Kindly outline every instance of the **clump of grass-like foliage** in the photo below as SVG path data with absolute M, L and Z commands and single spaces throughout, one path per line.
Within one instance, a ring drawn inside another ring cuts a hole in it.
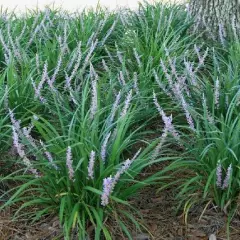
M 132 233 L 125 219 L 131 222 L 141 231 L 141 226 L 132 214 L 133 207 L 128 203 L 129 199 L 137 194 L 146 185 L 157 184 L 164 188 L 177 183 L 179 206 L 185 205 L 186 212 L 196 203 L 210 201 L 228 214 L 236 209 L 236 201 L 239 196 L 240 188 L 239 176 L 240 172 L 239 157 L 240 121 L 239 68 L 240 44 L 236 39 L 221 44 L 207 40 L 191 32 L 193 21 L 183 6 L 158 3 L 152 5 L 145 3 L 134 11 L 126 9 L 113 12 L 100 8 L 73 13 L 48 8 L 44 10 L 29 11 L 20 16 L 1 10 L 0 27 L 0 152 L 11 154 L 11 158 L 2 160 L 4 166 L 14 166 L 12 171 L 1 168 L 1 182 L 9 188 L 3 190 L 1 209 L 13 205 L 18 205 L 14 218 L 28 217 L 32 222 L 50 214 L 58 214 L 65 238 L 70 240 L 73 233 L 80 239 L 112 239 L 114 234 L 108 224 L 108 219 L 114 217 L 124 235 L 132 240 Z M 141 176 L 143 170 L 162 161 L 168 161 L 168 167 L 145 178 Z M 175 179 L 175 174 L 183 171 L 184 179 Z M 160 122 L 161 128 L 157 127 L 156 121 Z

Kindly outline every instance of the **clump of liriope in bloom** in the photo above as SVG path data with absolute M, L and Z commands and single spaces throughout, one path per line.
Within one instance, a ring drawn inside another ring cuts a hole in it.
M 122 174 L 124 174 L 130 167 L 133 161 L 137 158 L 140 153 L 141 149 L 138 150 L 138 151 L 131 160 L 129 159 L 128 159 L 123 163 L 121 167 L 113 177 L 112 176 L 108 177 L 103 180 L 103 192 L 101 196 L 101 205 L 104 206 L 108 205 L 109 203 L 109 199 L 111 194 L 113 193 L 115 185 L 116 185 L 120 178 Z

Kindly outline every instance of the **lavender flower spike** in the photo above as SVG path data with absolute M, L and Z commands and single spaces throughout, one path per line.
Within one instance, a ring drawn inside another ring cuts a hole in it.
M 39 176 L 39 175 L 36 169 L 33 168 L 32 164 L 28 158 L 27 157 L 24 151 L 23 146 L 19 141 L 19 137 L 17 131 L 17 130 L 13 124 L 12 128 L 13 132 L 13 142 L 14 146 L 16 149 L 18 154 L 22 159 L 24 164 L 35 176 L 37 179 Z
M 88 177 L 93 180 L 94 178 L 94 168 L 95 158 L 96 154 L 95 151 L 91 151 L 89 163 L 88 170 Z
M 222 184 L 222 167 L 220 161 L 218 161 L 216 172 L 216 178 L 217 176 L 216 183 L 217 187 L 220 188 L 221 188 Z
M 101 157 L 104 164 L 106 159 L 107 146 L 109 138 L 110 138 L 111 132 L 109 132 L 107 136 L 105 138 L 101 148 Z
M 167 90 L 165 86 L 160 80 L 155 69 L 154 68 L 153 73 L 154 77 L 156 81 L 159 86 L 164 92 L 165 93 L 170 97 L 172 97 L 170 92 L 168 91 Z
M 69 175 L 69 179 L 73 181 L 74 179 L 74 171 L 73 166 L 72 153 L 71 148 L 69 145 L 67 149 L 66 159 L 66 163 L 68 170 Z
M 98 98 L 97 93 L 97 80 L 95 77 L 95 79 L 91 81 L 92 89 L 92 98 L 90 112 L 90 118 L 93 119 L 97 111 Z
M 117 56 L 120 63 L 123 64 L 123 58 L 122 54 L 118 49 L 117 52 Z
M 0 42 L 1 42 L 4 49 L 7 57 L 9 57 L 11 55 L 11 51 L 8 46 L 5 42 L 3 36 L 1 28 L 0 30 Z
M 225 30 L 223 24 L 219 24 L 219 38 L 221 43 L 224 48 L 225 46 Z
M 55 164 L 52 156 L 50 152 L 48 152 L 45 145 L 42 141 L 41 139 L 40 142 L 40 143 L 44 151 L 44 153 L 51 165 L 51 166 L 55 168 L 55 170 L 58 170 L 58 168 L 56 164 Z
M 74 66 L 70 76 L 69 78 L 69 82 L 71 82 L 73 78 L 77 75 L 78 69 L 80 65 L 82 57 L 81 46 L 82 43 L 80 41 L 77 47 L 77 60 Z
M 38 75 L 40 75 L 40 65 L 39 54 L 36 54 L 36 66 Z
M 43 88 L 44 83 L 47 81 L 48 77 L 48 70 L 47 72 L 48 65 L 47 60 L 44 65 L 44 67 L 41 80 L 38 85 L 38 88 L 36 85 L 34 81 L 33 80 L 32 78 L 32 84 L 35 91 L 35 98 L 39 98 L 41 102 L 45 103 L 43 102 L 47 101 L 41 96 L 41 91 Z
M 209 123 L 214 124 L 214 118 L 209 111 L 208 108 L 205 96 L 204 95 L 203 93 L 203 99 L 202 104 L 204 109 L 205 108 L 206 109 L 206 113 L 207 119 L 209 122 Z
M 103 192 L 101 198 L 101 205 L 104 206 L 108 205 L 109 203 L 109 199 L 110 195 L 112 192 L 115 185 L 114 183 L 114 179 L 110 176 L 110 177 L 104 179 L 103 182 Z
M 94 51 L 98 43 L 98 39 L 95 39 L 97 40 L 93 43 L 92 43 L 88 53 L 84 61 L 84 63 L 82 69 L 83 70 L 85 70 L 86 67 L 89 62 L 90 58 L 91 58 L 92 54 Z
M 127 111 L 130 105 L 130 104 L 132 97 L 132 90 L 130 90 L 126 98 L 124 107 L 122 111 L 120 116 L 123 117 L 127 114 Z
M 172 116 L 168 117 L 167 117 L 165 113 L 162 109 L 157 100 L 157 98 L 155 92 L 153 92 L 153 97 L 154 103 L 158 111 L 161 116 L 165 126 L 166 130 L 170 132 L 179 143 L 179 139 L 180 139 L 179 135 L 174 127 L 172 123 Z
M 13 112 L 10 108 L 9 111 L 9 112 L 12 124 L 13 138 L 13 144 L 17 151 L 18 155 L 22 158 L 23 162 L 35 176 L 35 177 L 39 177 L 39 175 L 36 169 L 34 169 L 32 164 L 30 160 L 27 157 L 24 150 L 23 146 L 20 142 L 18 133 L 21 132 L 20 121 L 16 120 Z
M 102 59 L 102 63 L 103 67 L 106 72 L 110 72 L 110 71 L 104 59 Z
M 59 73 L 62 62 L 62 56 L 60 55 L 58 59 L 58 61 L 52 77 L 51 78 L 48 82 L 49 85 L 51 89 L 54 89 L 53 85 L 56 79 L 58 73 Z
M 134 50 L 133 48 L 135 58 L 137 62 L 139 68 L 141 68 L 142 64 L 140 58 L 140 56 L 139 56 L 137 51 L 135 47 Z
M 22 147 L 23 147 L 21 143 L 19 143 L 19 137 L 17 132 L 17 128 L 16 130 L 15 126 L 12 126 L 13 142 L 13 144 L 17 151 L 18 155 L 22 158 L 26 157 L 25 156 L 25 153 Z M 27 161 L 23 163 L 28 167 L 31 166 L 30 160 L 29 162 Z
M 107 40 L 109 36 L 110 36 L 114 29 L 116 25 L 117 21 L 115 20 L 110 28 L 106 34 L 103 40 L 102 41 L 101 45 L 102 43 L 102 47 L 103 46 Z
M 214 95 L 215 99 L 215 104 L 218 109 L 219 107 L 219 99 L 220 95 L 219 90 L 220 92 L 220 85 L 218 77 L 215 84 L 215 91 Z
M 119 76 L 119 81 L 121 85 L 125 86 L 126 84 L 123 73 L 124 72 L 120 71 Z
M 109 198 L 114 189 L 115 186 L 121 175 L 127 171 L 132 163 L 134 159 L 131 160 L 127 159 L 123 164 L 122 166 L 117 172 L 114 176 L 115 177 L 110 176 L 110 177 L 104 179 L 103 186 L 103 193 L 101 197 L 101 203 L 104 207 L 105 206 L 109 203 Z M 135 155 L 136 156 L 140 153 L 140 149 Z
M 138 73 L 134 72 L 134 79 L 133 77 L 134 84 L 134 88 L 137 95 L 139 95 L 140 94 L 138 86 L 138 79 L 137 74 Z
M 232 164 L 230 164 L 227 170 L 227 173 L 222 186 L 222 189 L 227 189 L 229 185 L 231 175 L 232 171 Z
M 13 112 L 9 107 L 8 112 L 9 110 L 9 114 L 11 121 L 12 124 L 17 131 L 19 131 L 21 127 L 20 126 L 20 121 L 16 120 Z
M 190 113 L 188 110 L 188 106 L 182 94 L 181 99 L 181 101 L 183 109 L 185 113 L 186 119 L 190 127 L 193 131 L 195 131 L 194 122 Z
M 168 131 L 169 130 L 165 127 L 162 134 L 160 138 L 160 141 L 156 147 L 152 155 L 151 160 L 153 161 L 157 158 L 160 151 L 161 150 L 164 143 L 166 139 Z
M 112 107 L 111 114 L 110 116 L 109 125 L 111 125 L 114 119 L 120 100 L 121 96 L 121 90 L 120 90 L 116 97 L 115 101 Z
M 128 159 L 123 163 L 122 167 L 117 171 L 117 172 L 114 176 L 114 187 L 120 178 L 120 176 L 128 170 L 130 166 L 133 161 Z
M 121 175 L 125 173 L 129 168 L 133 161 L 137 158 L 141 151 L 141 147 L 133 157 L 131 160 L 127 159 L 123 164 L 121 167 L 114 176 L 115 177 L 110 176 L 110 177 L 104 179 L 103 184 L 103 192 L 101 198 L 101 202 L 102 206 L 104 206 L 108 205 L 109 201 L 110 194 L 113 192 L 115 186 Z

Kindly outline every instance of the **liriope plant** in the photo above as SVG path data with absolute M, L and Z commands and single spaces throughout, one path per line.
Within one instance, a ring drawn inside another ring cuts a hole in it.
M 20 181 L 19 185 L 9 190 L 4 194 L 11 196 L 2 207 L 3 208 L 13 204 L 22 203 L 15 214 L 15 218 L 26 216 L 26 210 L 29 217 L 34 221 L 48 214 L 58 214 L 66 239 L 70 238 L 73 230 L 77 230 L 78 239 L 90 238 L 99 239 L 103 236 L 107 239 L 111 239 L 112 234 L 107 223 L 109 217 L 118 216 L 117 220 L 122 232 L 131 239 L 131 234 L 123 219 L 127 217 L 131 221 L 140 229 L 140 226 L 127 209 L 131 207 L 126 200 L 135 195 L 140 189 L 148 184 L 155 183 L 161 177 L 161 173 L 157 173 L 149 178 L 139 181 L 138 176 L 142 170 L 152 164 L 165 160 L 167 159 L 157 156 L 162 147 L 161 138 L 145 144 L 142 149 L 134 148 L 137 138 L 137 134 L 144 125 L 133 127 L 138 121 L 136 115 L 138 110 L 135 90 L 125 88 L 113 90 L 114 84 L 107 95 L 104 90 L 105 82 L 97 74 L 91 64 L 89 76 L 82 80 L 80 88 L 73 89 L 74 85 L 67 76 L 65 89 L 50 87 L 44 90 L 32 85 L 36 101 L 43 105 L 45 110 L 41 114 L 30 111 L 26 118 L 21 121 L 17 119 L 14 109 L 8 108 L 13 138 L 13 144 L 19 156 L 19 163 L 22 167 L 8 176 L 1 178 L 3 182 L 15 180 Z M 126 210 L 118 211 L 118 204 L 125 205 Z M 46 67 L 43 72 L 43 77 L 47 78 Z M 31 211 L 31 206 L 38 206 L 37 210 Z M 144 131 L 141 131 L 141 136 L 144 136 Z
M 216 59 L 215 49 L 207 49 L 204 52 L 195 46 L 193 51 L 197 54 L 199 61 L 195 63 L 185 59 L 183 63 L 183 68 L 178 69 L 175 61 L 173 61 L 169 56 L 168 61 L 170 68 L 166 68 L 166 63 L 161 62 L 161 67 L 166 79 L 166 82 L 160 80 L 157 74 L 155 78 L 162 92 L 174 100 L 180 115 L 185 115 L 185 125 L 183 120 L 177 122 L 177 129 L 180 133 L 178 139 L 182 147 L 183 152 L 180 154 L 179 159 L 170 164 L 165 170 L 173 172 L 173 175 L 180 172 L 185 173 L 190 173 L 186 177 L 175 181 L 169 184 L 180 184 L 178 190 L 178 198 L 181 206 L 185 205 L 184 210 L 187 216 L 190 208 L 195 204 L 201 202 L 207 203 L 211 202 L 231 217 L 234 211 L 239 194 L 239 145 L 238 141 L 240 132 L 239 119 L 239 81 L 237 77 L 239 70 L 232 62 L 232 58 L 234 54 L 229 51 L 229 59 L 220 54 L 220 58 Z M 214 65 L 210 73 L 210 65 Z M 169 186 L 168 184 L 162 187 Z

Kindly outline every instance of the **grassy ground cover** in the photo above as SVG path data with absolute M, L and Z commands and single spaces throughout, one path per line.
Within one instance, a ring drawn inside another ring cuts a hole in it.
M 75 13 L 69 13 L 61 9 L 30 10 L 23 15 L 17 16 L 12 12 L 1 10 L 0 25 L 0 134 L 1 167 L 0 174 L 1 211 L 11 208 L 12 222 L 26 219 L 30 226 L 50 216 L 56 216 L 62 227 L 58 238 L 71 239 L 115 239 L 117 228 L 122 238 L 133 239 L 132 225 L 136 232 L 146 231 L 145 223 L 140 210 L 132 203 L 133 199 L 139 198 L 144 190 L 150 187 L 155 194 L 161 196 L 172 188 L 176 210 L 183 214 L 186 223 L 189 214 L 198 205 L 204 206 L 199 215 L 200 219 L 211 205 L 227 219 L 227 237 L 230 236 L 230 224 L 233 218 L 238 216 L 240 181 L 239 147 L 240 131 L 240 109 L 239 74 L 240 43 L 233 33 L 231 37 L 218 42 L 205 37 L 206 35 L 194 31 L 193 21 L 183 5 L 152 4 L 139 5 L 138 10 L 121 9 L 113 12 L 102 8 L 90 9 Z M 115 224 L 115 229 L 111 225 L 111 221 Z

